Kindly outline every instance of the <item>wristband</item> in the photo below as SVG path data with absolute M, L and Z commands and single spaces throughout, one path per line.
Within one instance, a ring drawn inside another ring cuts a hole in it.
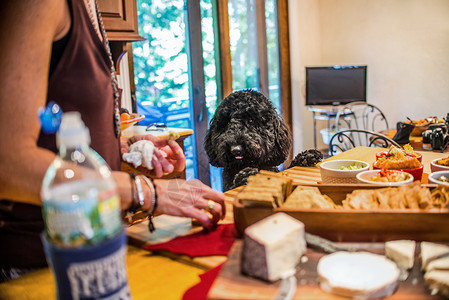
M 149 178 L 145 176 L 141 176 L 150 188 L 152 195 L 152 207 L 151 211 L 152 212 L 148 211 L 149 221 L 148 225 L 149 227 L 149 231 L 151 232 L 155 231 L 155 228 L 152 219 L 153 219 L 153 215 L 155 212 L 157 208 L 158 203 L 157 200 L 157 196 L 153 182 Z
M 129 176 L 130 176 L 131 190 L 131 202 L 130 206 L 126 211 L 126 216 L 129 222 L 131 223 L 133 218 L 132 215 L 138 210 L 139 206 L 139 205 L 136 198 L 135 187 L 135 180 L 136 174 L 132 173 L 130 173 Z
M 144 200 L 145 200 L 142 187 L 141 181 L 139 177 L 141 176 L 135 176 L 135 183 L 137 191 L 137 197 L 141 208 L 144 204 Z

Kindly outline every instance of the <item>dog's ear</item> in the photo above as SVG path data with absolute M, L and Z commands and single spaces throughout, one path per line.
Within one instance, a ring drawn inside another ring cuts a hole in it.
M 206 135 L 204 141 L 204 147 L 207 154 L 209 158 L 209 163 L 214 166 L 217 167 L 221 167 L 223 166 L 219 165 L 217 151 L 216 153 L 216 148 L 213 143 L 213 137 L 216 136 L 217 124 L 216 116 L 215 116 L 211 119 L 210 123 L 209 128 L 206 133 Z
M 290 130 L 280 117 L 276 116 L 277 117 L 273 120 L 274 124 L 273 128 L 276 128 L 275 135 L 275 145 L 273 149 L 273 153 L 269 162 L 269 165 L 276 166 L 284 162 L 287 158 L 289 154 L 290 150 L 292 146 L 292 136 Z

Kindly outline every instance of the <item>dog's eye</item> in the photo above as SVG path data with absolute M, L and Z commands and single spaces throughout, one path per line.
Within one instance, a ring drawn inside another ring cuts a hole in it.
M 251 123 L 249 124 L 253 123 L 253 119 L 249 118 L 247 121 L 249 122 L 247 123 Z

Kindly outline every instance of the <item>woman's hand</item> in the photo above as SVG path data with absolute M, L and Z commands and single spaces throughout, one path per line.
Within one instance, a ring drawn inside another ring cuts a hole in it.
M 180 179 L 174 179 L 170 180 L 154 180 L 158 201 L 158 205 L 155 213 L 176 216 L 195 218 L 202 224 L 204 228 L 211 229 L 217 222 L 225 217 L 226 211 L 224 194 L 216 191 L 212 189 L 198 180 L 191 180 L 187 181 Z
M 151 174 L 159 178 L 166 174 L 174 172 L 180 172 L 184 170 L 186 160 L 185 155 L 178 143 L 172 140 L 158 138 L 152 135 L 137 135 L 129 138 L 125 137 L 121 137 L 121 155 L 128 152 L 129 146 L 134 143 L 141 140 L 150 140 L 155 146 L 154 154 L 152 160 L 153 170 L 150 171 Z

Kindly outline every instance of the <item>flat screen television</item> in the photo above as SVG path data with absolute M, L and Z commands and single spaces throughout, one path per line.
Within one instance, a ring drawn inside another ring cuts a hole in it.
M 367 66 L 323 66 L 319 67 L 306 67 L 306 106 L 331 105 L 338 105 L 358 101 L 362 101 L 366 102 L 366 84 Z

